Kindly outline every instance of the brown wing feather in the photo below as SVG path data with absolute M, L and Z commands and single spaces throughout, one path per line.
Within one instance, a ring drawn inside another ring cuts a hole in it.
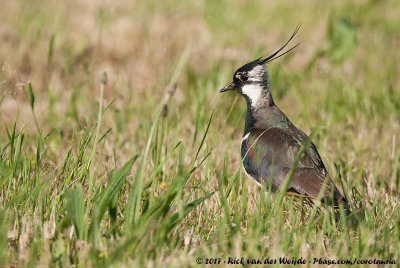
M 248 140 L 253 143 L 255 140 L 258 145 L 266 150 L 265 156 L 269 161 L 273 162 L 278 166 L 291 168 L 298 153 L 302 145 L 284 131 L 284 130 L 274 127 L 265 130 L 259 129 L 253 130 L 251 135 Z M 315 146 L 310 146 L 300 160 L 298 164 L 298 168 L 323 168 L 323 164 L 322 161 L 314 161 L 310 155 L 314 155 L 318 154 L 316 151 Z
M 279 188 L 282 184 L 291 168 L 298 153 L 302 145 L 283 130 L 279 128 L 273 127 L 266 130 L 259 129 L 253 130 L 249 138 L 249 142 L 256 142 L 255 146 L 262 149 L 262 151 L 255 149 L 255 153 L 261 153 L 258 158 L 260 163 L 255 163 L 259 169 L 261 177 L 266 176 L 260 180 L 268 180 L 268 176 L 272 178 L 272 184 Z M 310 148 L 308 148 L 303 156 L 302 156 L 294 173 L 288 191 L 294 194 L 305 195 L 311 198 L 317 198 L 319 193 L 326 183 L 325 189 L 323 193 L 323 197 L 329 197 L 333 188 L 335 201 L 343 199 L 343 197 L 337 189 L 326 170 L 313 143 Z M 262 172 L 266 169 L 266 173 Z

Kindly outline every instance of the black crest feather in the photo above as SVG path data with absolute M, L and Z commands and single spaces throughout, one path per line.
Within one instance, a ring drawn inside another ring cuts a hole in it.
M 259 58 L 258 61 L 261 64 L 265 64 L 270 62 L 288 53 L 297 47 L 300 43 L 300 42 L 286 51 L 281 54 L 279 54 L 289 43 L 294 37 L 298 32 L 301 26 L 301 23 L 299 23 L 296 27 L 294 31 L 289 39 L 284 45 L 271 55 Z

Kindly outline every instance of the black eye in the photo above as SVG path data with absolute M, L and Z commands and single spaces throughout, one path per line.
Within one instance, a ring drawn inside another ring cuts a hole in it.
M 248 76 L 244 74 L 240 75 L 240 80 L 243 81 L 247 81 L 248 80 Z

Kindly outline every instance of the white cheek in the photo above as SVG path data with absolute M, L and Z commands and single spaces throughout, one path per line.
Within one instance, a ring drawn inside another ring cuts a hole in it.
M 247 96 L 248 96 L 251 101 L 252 105 L 258 104 L 257 103 L 261 97 L 262 89 L 260 86 L 254 85 L 244 85 L 242 89 L 243 94 Z

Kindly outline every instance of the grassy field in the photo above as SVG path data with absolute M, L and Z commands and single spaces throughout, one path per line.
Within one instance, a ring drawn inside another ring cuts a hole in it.
M 277 259 L 281 257 L 306 259 L 309 266 L 313 266 L 314 259 L 326 260 L 392 260 L 400 262 L 400 67 L 400 2 L 395 0 L 321 1 L 122 1 L 96 0 L 90 1 L 4 0 L 0 14 L 0 267 L 99 267 L 178 267 L 203 266 L 209 257 L 216 267 L 233 267 L 224 262 L 232 258 L 238 260 Z M 243 99 L 234 93 L 218 94 L 219 89 L 231 81 L 234 71 L 245 63 L 277 48 L 285 42 L 300 21 L 303 26 L 294 40 L 302 44 L 291 53 L 268 65 L 275 102 L 297 126 L 308 134 L 315 130 L 314 141 L 334 181 L 349 196 L 356 211 L 349 222 L 342 214 L 336 221 L 329 209 L 319 208 L 304 201 L 277 194 L 264 195 L 242 172 L 239 150 L 246 106 Z

